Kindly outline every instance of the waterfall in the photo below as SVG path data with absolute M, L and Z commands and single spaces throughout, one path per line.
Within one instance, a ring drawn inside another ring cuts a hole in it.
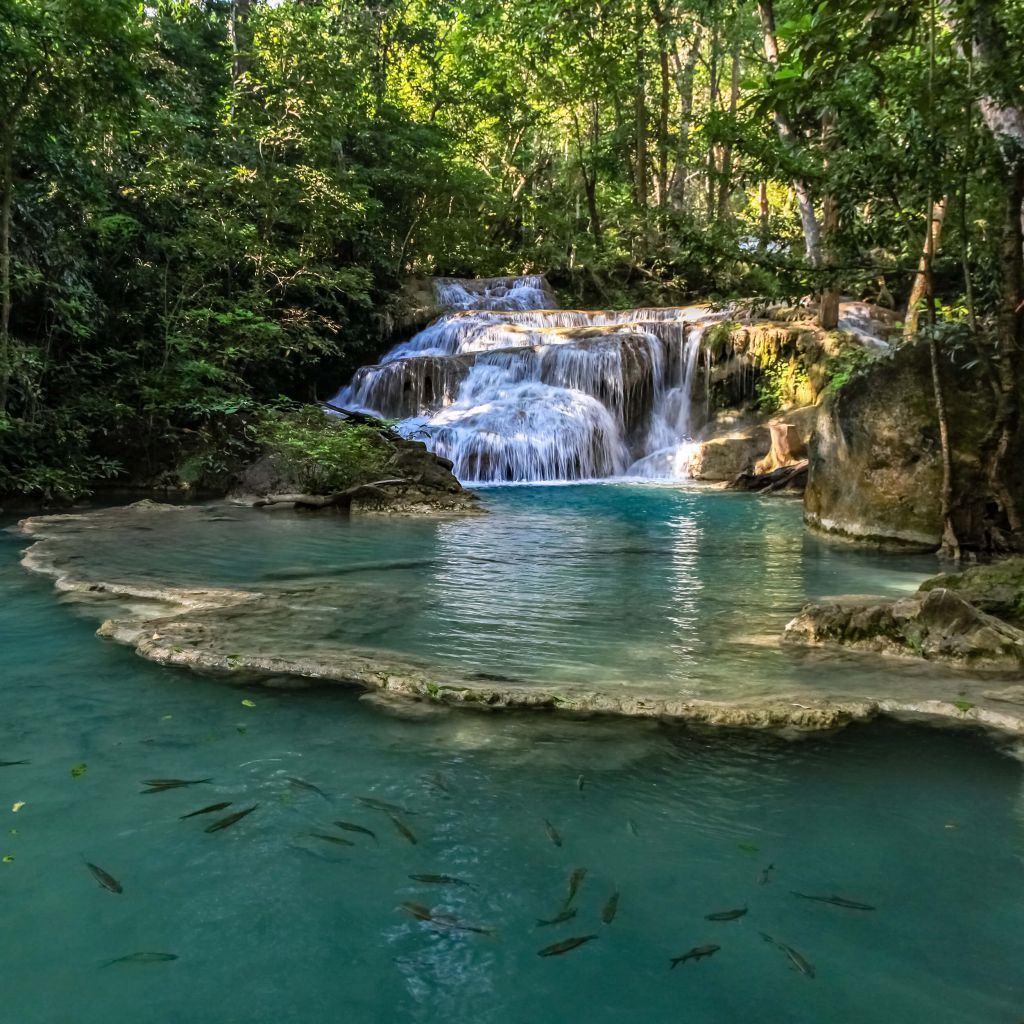
M 335 405 L 397 420 L 402 434 L 424 440 L 431 450 L 452 460 L 459 480 L 468 483 L 584 480 L 626 476 L 673 479 L 687 476 L 684 452 L 692 431 L 693 392 L 704 326 L 723 316 L 701 307 L 642 308 L 618 311 L 560 310 L 542 276 L 470 280 L 440 279 L 435 282 L 437 304 L 453 308 L 409 340 L 397 345 L 375 365 L 361 368 L 333 401 Z

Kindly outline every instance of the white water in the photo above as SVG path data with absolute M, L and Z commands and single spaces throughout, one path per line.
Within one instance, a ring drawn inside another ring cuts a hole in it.
M 467 483 L 578 480 L 630 475 L 674 479 L 687 476 L 687 452 L 693 428 L 693 389 L 704 326 L 722 317 L 702 307 L 649 308 L 618 311 L 558 310 L 543 277 L 438 281 L 434 287 L 439 305 L 458 307 L 385 355 L 379 365 L 361 368 L 333 403 L 386 418 L 398 418 L 400 432 L 424 440 L 433 451 L 452 460 L 459 479 Z

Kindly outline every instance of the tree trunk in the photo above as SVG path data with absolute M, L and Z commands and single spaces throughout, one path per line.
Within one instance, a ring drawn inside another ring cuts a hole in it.
M 647 167 L 647 136 L 646 83 L 643 41 L 645 22 L 641 0 L 635 0 L 635 86 L 634 107 L 635 129 L 635 202 L 638 209 L 646 213 L 648 172 Z
M 767 185 L 766 181 L 760 181 L 759 186 L 759 248 L 762 252 L 767 250 L 770 240 L 770 210 Z
M 993 428 L 996 440 L 990 474 L 992 488 L 999 500 L 1015 547 L 1024 548 L 1024 521 L 1010 482 L 1019 483 L 1021 476 L 1021 372 L 1022 312 L 1024 305 L 1024 235 L 1022 231 L 1021 213 L 1024 202 L 1024 155 L 1008 168 L 1006 176 L 1006 203 L 1001 255 L 1001 292 L 997 326 L 996 353 L 996 376 L 998 385 L 996 419 Z
M 0 202 L 0 416 L 6 412 L 9 387 L 12 373 L 12 352 L 10 336 L 10 322 L 12 309 L 10 240 L 11 236 L 11 218 L 13 199 L 13 132 L 11 126 L 5 126 L 0 141 L 0 161 L 2 165 L 2 198 Z
M 672 207 L 676 212 L 680 212 L 685 208 L 686 188 L 686 168 L 689 151 L 689 134 L 693 109 L 693 84 L 695 67 L 699 56 L 703 29 L 698 25 L 694 30 L 694 35 L 684 64 L 677 50 L 673 53 L 676 87 L 679 100 L 679 117 L 677 139 L 670 189 Z
M 721 174 L 719 184 L 717 218 L 720 223 L 729 219 L 732 194 L 733 147 L 730 142 L 722 147 Z M 730 96 L 729 110 L 731 117 L 735 118 L 740 92 L 740 53 L 738 45 L 734 45 L 732 52 Z
M 252 0 L 232 0 L 229 27 L 229 34 L 233 52 L 232 81 L 236 84 L 251 67 L 252 32 L 249 23 Z
M 809 190 L 804 182 L 794 179 L 793 186 L 798 202 L 803 230 L 808 261 L 813 268 L 821 265 L 821 254 L 820 231 Z M 769 65 L 772 69 L 777 69 L 779 62 L 778 46 L 776 36 L 773 0 L 758 0 L 764 47 Z M 785 114 L 777 110 L 774 115 L 775 124 L 781 141 L 786 146 L 795 150 L 798 144 L 794 133 Z
M 717 107 L 720 89 L 719 76 L 720 35 L 717 21 L 712 28 L 709 52 L 709 112 L 714 113 Z M 708 147 L 707 159 L 706 192 L 707 218 L 710 223 L 714 218 L 716 207 L 716 198 L 718 187 L 718 146 L 713 144 Z
M 948 203 L 944 196 L 939 202 L 932 204 L 921 257 L 908 303 L 904 324 L 904 336 L 909 339 L 918 333 L 922 301 L 930 295 L 929 285 L 931 270 L 935 255 L 938 251 Z

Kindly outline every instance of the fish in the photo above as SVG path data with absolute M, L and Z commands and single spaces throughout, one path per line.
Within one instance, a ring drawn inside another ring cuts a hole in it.
M 396 828 L 410 843 L 417 844 L 418 841 L 415 835 L 408 826 L 393 814 L 388 814 Z
M 585 878 L 587 873 L 587 868 L 575 868 L 570 877 L 568 894 L 563 907 L 567 908 L 570 906 L 576 895 L 582 882 Z
M 437 789 L 447 793 L 451 792 L 449 785 L 440 772 L 432 772 L 426 777 L 426 781 Z
M 576 908 L 565 908 L 557 915 L 551 919 L 537 919 L 537 927 L 556 925 L 572 919 L 578 914 Z
M 376 834 L 369 829 L 354 823 L 343 821 L 335 821 L 333 824 L 337 827 L 344 830 L 366 834 L 377 841 Z
M 730 921 L 735 920 L 747 914 L 748 908 L 744 907 L 742 908 L 713 913 L 705 916 L 705 919 L 711 921 Z
M 599 937 L 595 934 L 573 937 L 557 942 L 542 949 L 538 953 L 539 956 L 544 957 L 556 956 L 566 953 L 579 947 L 590 941 Z
M 86 861 L 87 866 L 101 886 L 111 892 L 119 894 L 123 893 L 123 887 L 121 883 L 103 869 L 96 865 Z
M 797 951 L 791 947 L 782 943 L 777 943 L 778 947 L 784 952 L 792 964 L 802 973 L 806 976 L 811 978 L 815 978 L 815 968 Z
M 619 893 L 615 892 L 609 897 L 602 910 L 602 921 L 606 924 L 611 924 L 617 913 L 619 898 Z
M 450 884 L 466 886 L 471 886 L 474 884 L 465 880 L 445 874 L 410 874 L 408 877 L 413 880 L 425 883 L 436 884 Z
M 583 791 L 585 784 L 585 779 L 583 774 L 580 774 L 577 779 L 577 787 L 579 791 Z
M 227 828 L 254 811 L 260 805 L 257 804 L 238 812 L 237 812 L 218 820 L 206 828 L 204 832 L 213 833 Z
M 874 906 L 846 899 L 835 895 L 829 896 L 822 896 L 810 895 L 794 891 L 791 893 L 800 898 L 821 902 L 848 909 L 867 911 L 872 911 L 876 909 Z
M 150 788 L 139 792 L 144 794 L 153 793 L 205 783 L 212 781 L 210 778 L 195 780 L 162 779 L 150 780 L 143 780 L 141 784 Z
M 25 765 L 31 763 L 29 760 L 18 760 L 16 761 L 0 761 L 0 768 L 21 765 Z
M 338 837 L 327 834 L 316 832 L 311 832 L 310 836 L 317 838 L 339 845 L 354 846 L 354 843 L 342 837 Z
M 548 819 L 544 819 L 545 829 L 548 837 L 553 844 L 557 847 L 562 847 L 562 840 L 560 835 L 558 832 Z
M 368 807 L 378 810 L 384 811 L 395 814 L 410 814 L 413 813 L 397 805 L 369 797 L 357 797 L 358 801 Z
M 633 836 L 638 837 L 639 835 L 638 829 L 636 823 L 631 819 L 627 819 L 627 829 Z
M 414 917 L 420 920 L 428 921 L 432 920 L 432 912 L 430 908 L 422 904 L 412 901 L 406 901 L 401 904 L 401 908 L 405 910 Z
M 100 964 L 101 967 L 108 967 L 115 964 L 124 963 L 143 963 L 147 964 L 151 963 L 170 962 L 179 958 L 176 954 L 157 952 L 147 952 L 143 951 L 134 953 L 121 957 L 105 961 Z
M 224 809 L 232 805 L 229 800 L 228 802 L 221 802 L 213 804 L 187 814 L 180 816 L 179 820 L 184 820 L 196 816 Z
M 762 870 L 759 880 L 759 885 L 764 885 L 768 883 L 770 879 L 770 875 L 774 868 L 774 864 L 769 864 L 766 868 Z
M 458 930 L 467 931 L 479 934 L 491 934 L 491 930 L 483 928 L 465 924 L 450 915 L 442 914 L 435 914 L 428 906 L 412 901 L 408 901 L 401 904 L 401 908 L 419 920 Z
M 680 956 L 669 959 L 672 969 L 682 963 L 692 960 L 698 961 L 703 958 L 711 956 L 721 949 L 720 945 L 710 944 L 691 948 L 688 952 Z
M 289 782 L 296 788 L 303 789 L 317 794 L 326 800 L 329 800 L 326 794 L 318 787 L 304 780 L 293 777 L 286 777 Z

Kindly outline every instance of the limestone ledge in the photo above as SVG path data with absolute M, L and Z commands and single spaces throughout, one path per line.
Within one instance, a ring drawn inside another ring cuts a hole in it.
M 621 716 L 658 719 L 690 725 L 766 731 L 789 735 L 828 731 L 882 717 L 947 726 L 977 726 L 1024 738 L 1024 707 L 1018 712 L 975 707 L 964 710 L 947 700 L 856 699 L 812 702 L 779 701 L 748 703 L 687 699 L 680 697 L 589 691 L 575 688 L 511 685 L 511 681 L 473 679 L 438 669 L 432 670 L 382 654 L 352 651 L 332 658 L 293 658 L 237 653 L 225 654 L 211 647 L 184 644 L 171 621 L 161 619 L 146 623 L 107 620 L 97 634 L 133 647 L 137 653 L 153 662 L 244 682 L 258 682 L 272 687 L 335 684 L 357 687 L 385 695 L 463 708 L 550 711 L 582 716 Z
M 294 636 L 281 640 L 281 652 L 265 653 L 267 621 L 281 622 L 291 609 L 284 595 L 222 588 L 184 588 L 148 582 L 94 580 L 75 575 L 59 545 L 51 550 L 50 541 L 66 540 L 68 533 L 102 528 L 104 515 L 116 521 L 139 512 L 171 512 L 174 507 L 147 503 L 138 507 L 83 515 L 35 517 L 20 523 L 21 532 L 37 539 L 21 559 L 26 569 L 53 577 L 56 589 L 91 603 L 116 600 L 122 617 L 104 621 L 97 634 L 128 646 L 148 660 L 221 678 L 274 687 L 302 687 L 330 684 L 360 688 L 383 697 L 478 710 L 534 710 L 581 716 L 621 716 L 663 720 L 693 727 L 713 727 L 767 731 L 790 737 L 832 730 L 882 717 L 918 721 L 944 726 L 967 726 L 1024 739 L 1024 694 L 1013 687 L 980 695 L 1005 707 L 958 704 L 944 700 L 846 696 L 825 699 L 796 693 L 763 700 L 741 702 L 701 700 L 674 693 L 524 684 L 516 680 L 461 673 L 454 669 L 380 651 L 328 645 Z

